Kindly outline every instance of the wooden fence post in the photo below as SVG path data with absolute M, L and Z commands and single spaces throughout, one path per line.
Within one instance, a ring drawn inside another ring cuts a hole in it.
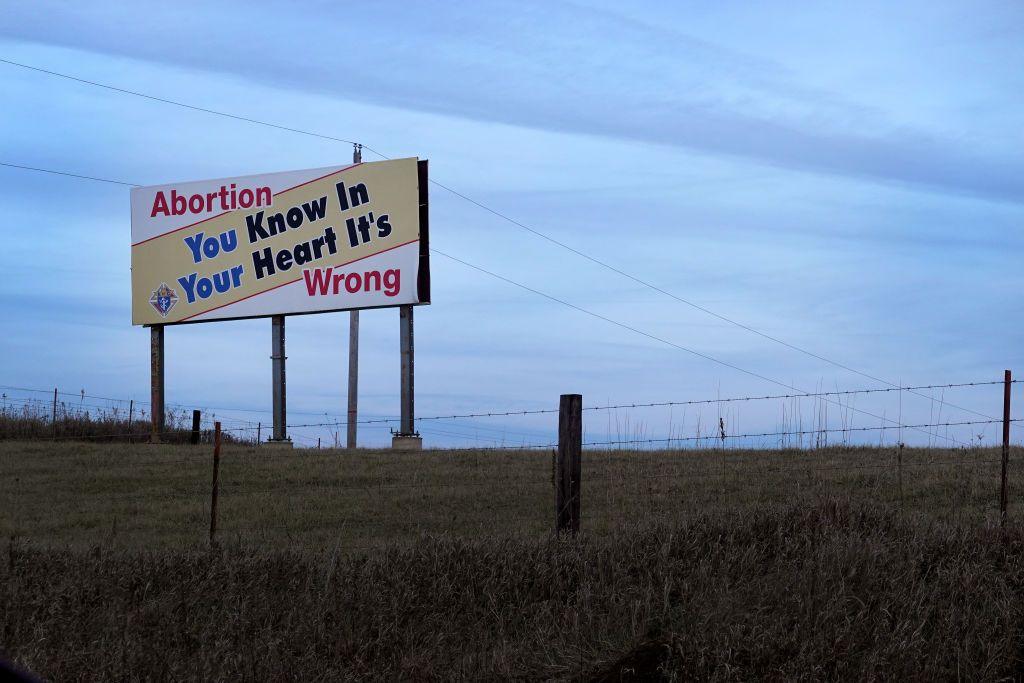
M 213 465 L 212 491 L 211 500 L 210 541 L 212 546 L 215 540 L 217 513 L 218 487 L 218 480 L 221 442 L 221 422 L 215 422 Z
M 560 396 L 559 419 L 559 438 L 555 471 L 555 529 L 557 534 L 566 531 L 574 535 L 578 533 L 580 523 L 581 501 L 581 459 L 582 437 L 582 396 L 577 394 L 569 394 Z
M 194 445 L 199 443 L 200 437 L 200 428 L 201 414 L 200 410 L 194 409 L 192 415 L 192 428 L 191 432 L 190 443 Z
M 52 417 L 51 421 L 52 427 L 52 434 L 55 439 L 57 435 L 56 416 L 57 412 L 58 390 L 55 386 L 52 408 Z
M 1007 519 L 1008 495 L 1008 468 L 1010 433 L 1010 410 L 1012 379 L 1011 370 L 1005 370 L 1004 379 L 1004 397 L 1003 416 L 1002 449 L 1000 503 L 1001 526 L 1005 526 Z
M 132 430 L 133 416 L 134 400 L 131 398 L 129 407 L 128 426 L 127 430 L 129 443 L 132 441 Z

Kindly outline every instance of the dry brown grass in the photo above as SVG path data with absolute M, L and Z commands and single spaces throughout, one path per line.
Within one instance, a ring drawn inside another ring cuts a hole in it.
M 136 412 L 117 406 L 107 408 L 80 404 L 74 400 L 61 400 L 56 405 L 40 400 L 7 403 L 6 395 L 0 409 L 0 440 L 26 440 L 62 442 L 72 440 L 100 442 L 144 443 L 149 440 L 151 432 L 150 418 L 143 407 Z M 185 409 L 168 409 L 165 413 L 165 422 L 161 437 L 164 442 L 182 444 L 191 441 L 192 413 Z M 221 439 L 235 443 L 255 441 L 253 431 L 244 428 L 224 432 Z M 213 433 L 212 426 L 208 419 L 201 427 L 200 436 L 202 441 L 211 442 Z
M 551 452 L 467 452 L 431 451 L 420 453 L 317 451 L 226 446 L 220 472 L 219 528 L 222 542 L 268 544 L 276 547 L 361 549 L 389 543 L 411 541 L 423 534 L 451 533 L 465 538 L 504 536 L 536 538 L 549 531 L 553 518 L 552 459 Z M 869 448 L 790 451 L 585 452 L 583 472 L 583 531 L 602 534 L 618 524 L 693 513 L 720 514 L 759 508 L 767 503 L 813 501 L 829 496 L 878 504 L 948 522 L 972 526 L 994 523 L 998 498 L 999 454 L 995 449 L 957 450 L 906 449 L 903 457 L 902 496 L 894 450 Z M 159 446 L 119 444 L 0 442 L 0 533 L 36 543 L 64 547 L 177 548 L 205 541 L 209 527 L 211 446 Z M 1024 490 L 1014 450 L 1010 492 Z
M 53 679 L 569 679 L 620 680 L 656 676 L 668 679 L 835 678 L 991 679 L 1019 677 L 1024 639 L 1024 531 L 1013 521 L 1005 534 L 996 530 L 998 452 L 905 450 L 902 496 L 892 451 L 869 449 L 787 452 L 586 453 L 584 464 L 583 536 L 577 541 L 552 538 L 551 453 L 395 453 L 285 452 L 234 447 L 224 449 L 220 547 L 207 547 L 210 448 L 0 443 L 0 492 L 3 532 L 11 537 L 0 573 L 0 642 L 7 656 Z M 1014 452 L 1011 513 L 1019 514 L 1018 452 Z

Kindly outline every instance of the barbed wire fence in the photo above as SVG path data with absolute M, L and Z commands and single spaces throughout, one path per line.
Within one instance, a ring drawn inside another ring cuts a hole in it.
M 1006 412 L 1003 419 L 949 419 L 884 421 L 877 425 L 857 425 L 841 412 L 828 417 L 820 405 L 811 408 L 805 423 L 792 402 L 887 393 L 900 389 L 867 389 L 704 399 L 580 405 L 578 443 L 568 446 L 561 426 L 565 409 L 532 409 L 430 415 L 422 422 L 464 424 L 477 420 L 538 415 L 559 417 L 558 438 L 512 443 L 434 449 L 421 454 L 376 454 L 370 466 L 350 468 L 359 459 L 332 458 L 338 465 L 303 474 L 292 472 L 294 460 L 256 449 L 262 425 L 209 407 L 201 422 L 205 442 L 218 432 L 237 445 L 221 457 L 219 538 L 249 542 L 264 538 L 325 542 L 343 536 L 347 549 L 367 549 L 386 539 L 413 538 L 422 533 L 544 532 L 573 501 L 587 501 L 582 513 L 559 522 L 560 531 L 597 530 L 632 520 L 693 509 L 711 510 L 762 505 L 829 491 L 905 507 L 926 503 L 955 517 L 1006 514 L 1006 485 L 1009 449 L 1000 457 L 981 439 L 964 437 L 1003 423 L 1005 433 L 1022 421 Z M 115 519 L 142 518 L 155 501 L 192 519 L 213 512 L 209 486 L 209 452 L 168 449 L 143 450 L 127 466 L 188 473 L 188 477 L 153 481 L 146 490 L 105 494 Z M 779 429 L 735 430 L 735 414 L 716 412 L 706 432 L 646 436 L 640 428 L 608 438 L 584 438 L 585 421 L 598 422 L 602 413 L 695 406 L 722 406 L 773 401 L 784 407 Z M 98 410 L 123 416 L 124 400 L 87 394 L 0 386 L 0 414 L 47 409 L 61 421 L 89 420 Z M 144 440 L 150 427 L 140 414 L 142 431 L 109 431 L 97 434 L 53 433 L 24 439 L 31 442 Z M 937 391 L 1018 384 L 1004 380 L 922 385 L 902 389 Z M 290 428 L 344 427 L 344 419 L 294 423 Z M 917 449 L 905 447 L 904 433 L 927 436 Z M 359 421 L 386 429 L 395 419 L 382 416 Z M 175 405 L 172 409 L 187 417 L 191 406 Z M 577 474 L 565 464 L 575 451 Z M 942 416 L 942 397 L 930 415 Z M 312 437 L 302 437 L 306 446 L 316 447 Z M 861 437 L 878 434 L 878 442 Z
M 849 445 L 854 434 L 879 433 L 880 446 L 894 435 L 897 442 L 904 442 L 904 429 L 926 436 L 928 446 L 942 441 L 964 447 L 984 440 L 984 434 L 949 435 L 950 427 L 986 426 L 1001 423 L 1000 419 L 942 420 L 942 414 L 950 410 L 944 391 L 951 389 L 1002 386 L 1004 381 L 967 382 L 698 399 L 637 402 L 583 406 L 584 413 L 630 411 L 655 408 L 719 407 L 775 401 L 781 409 L 775 430 L 738 432 L 739 414 L 717 412 L 706 425 L 699 413 L 693 425 L 670 425 L 668 436 L 622 435 L 632 427 L 626 422 L 608 427 L 605 438 L 588 441 L 588 447 L 648 446 L 702 448 L 731 445 L 736 448 L 742 440 L 761 439 L 747 447 L 821 447 L 836 443 Z M 21 434 L 0 428 L 0 438 L 48 438 L 52 440 L 145 439 L 150 435 L 148 401 L 93 395 L 82 390 L 78 392 L 0 385 L 0 418 L 26 415 L 46 424 L 48 433 Z M 475 441 L 471 448 L 506 444 L 514 436 L 518 449 L 549 448 L 552 442 L 536 442 L 537 434 L 511 429 L 506 425 L 480 424 L 485 419 L 557 415 L 557 408 L 500 410 L 419 416 L 415 419 L 425 433 Z M 225 435 L 232 435 L 239 441 L 260 442 L 269 432 L 262 420 L 250 417 L 271 412 L 260 409 L 174 403 L 166 407 L 168 422 L 176 426 L 167 433 L 191 432 L 193 412 L 200 411 L 202 442 L 209 442 L 215 421 L 223 422 Z M 918 423 L 878 415 L 878 425 L 853 425 L 853 399 L 858 396 L 942 390 L 939 396 L 930 396 L 929 419 Z M 324 412 L 290 411 L 292 415 L 322 417 L 318 420 L 301 420 L 287 424 L 289 430 L 325 429 L 334 439 L 319 438 L 321 447 L 337 447 L 337 434 L 349 424 L 345 418 Z M 387 430 L 398 424 L 398 415 L 369 417 L 355 421 L 363 428 Z M 804 400 L 836 398 L 840 409 L 830 414 L 826 402 L 811 406 L 805 417 Z M 93 436 L 85 432 L 90 422 L 115 426 Z M 302 445 L 316 447 L 318 437 L 292 433 Z M 441 429 L 431 424 L 449 423 Z M 646 431 L 645 427 L 633 427 L 633 431 Z M 548 428 L 532 432 L 551 432 Z

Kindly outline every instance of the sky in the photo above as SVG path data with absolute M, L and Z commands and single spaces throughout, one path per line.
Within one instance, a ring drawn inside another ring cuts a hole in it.
M 416 309 L 417 416 L 555 408 L 561 393 L 582 393 L 587 406 L 677 401 L 787 393 L 888 387 L 834 363 L 901 386 L 997 381 L 1005 368 L 1024 370 L 1024 275 L 1020 267 L 1024 210 L 1024 7 L 1006 2 L 717 3 L 375 2 L 72 3 L 7 1 L 0 8 L 0 58 L 200 107 L 363 143 L 384 155 L 429 158 L 432 178 L 511 220 L 431 186 L 431 246 L 620 324 L 615 325 L 436 255 L 432 258 L 432 305 Z M 130 324 L 129 187 L 0 166 L 0 314 L 0 383 L 9 397 L 26 397 L 33 389 L 144 401 L 149 393 L 149 331 Z M 0 63 L 0 161 L 146 185 L 344 164 L 351 160 L 351 145 L 190 110 Z M 167 331 L 167 401 L 231 421 L 271 421 L 270 322 L 251 320 L 171 327 Z M 288 322 L 288 398 L 292 424 L 332 421 L 346 410 L 348 313 L 293 317 Z M 798 413 L 807 427 L 817 407 L 806 400 L 588 412 L 584 439 L 691 437 L 723 416 L 730 434 L 776 431 Z M 830 427 L 980 420 L 1001 414 L 1001 387 L 989 386 L 860 395 L 845 411 L 831 404 Z M 395 416 L 399 408 L 398 311 L 374 309 L 361 315 L 360 406 L 362 418 Z M 555 438 L 555 418 L 546 415 L 420 422 L 426 445 L 547 444 Z M 672 294 L 835 363 L 804 354 L 702 312 L 530 233 L 517 222 Z M 942 429 L 942 440 L 995 442 L 1000 427 L 989 424 Z M 296 444 L 330 443 L 337 428 L 293 428 Z M 388 425 L 361 425 L 360 444 L 388 444 Z M 884 437 L 922 444 L 936 438 L 907 429 Z

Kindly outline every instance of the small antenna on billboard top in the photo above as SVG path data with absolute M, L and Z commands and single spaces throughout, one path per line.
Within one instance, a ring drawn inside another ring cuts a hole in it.
M 362 156 L 361 152 L 363 145 L 359 143 L 353 143 L 353 163 L 362 163 Z

